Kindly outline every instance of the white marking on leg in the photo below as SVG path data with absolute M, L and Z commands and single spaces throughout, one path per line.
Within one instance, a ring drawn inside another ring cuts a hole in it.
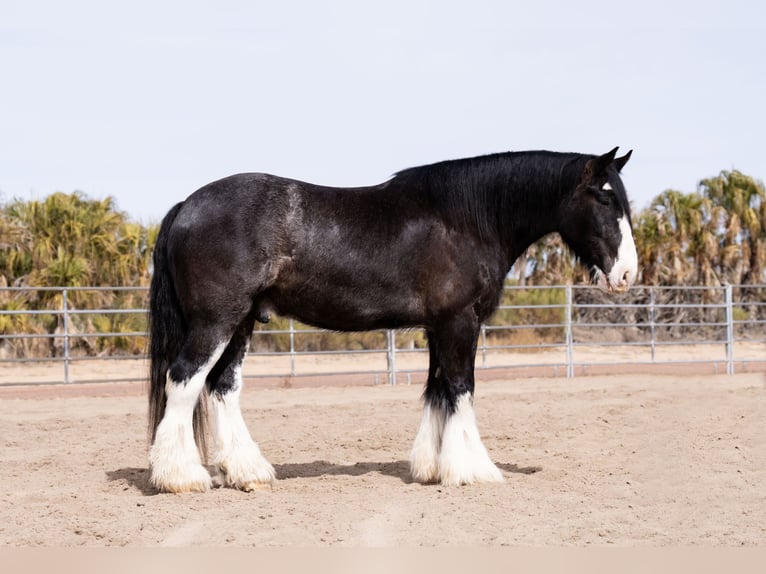
M 215 449 L 214 462 L 223 473 L 226 484 L 244 491 L 260 490 L 272 484 L 275 479 L 275 472 L 271 464 L 263 457 L 257 443 L 253 441 L 242 416 L 239 399 L 242 387 L 241 364 L 236 369 L 235 379 L 236 387 L 222 396 L 214 393 L 210 400 L 215 422 Z
M 226 344 L 220 344 L 207 361 L 186 381 L 173 382 L 168 373 L 166 385 L 166 393 L 167 401 L 164 415 L 157 429 L 149 455 L 151 467 L 151 483 L 161 491 L 177 493 L 208 490 L 211 485 L 210 475 L 202 465 L 198 448 L 195 442 L 192 422 L 194 410 L 205 383 L 208 374 L 225 349 Z
M 477 426 L 470 393 L 466 393 L 458 397 L 455 413 L 446 417 L 439 460 L 439 478 L 442 485 L 453 485 L 470 484 L 480 482 L 504 482 L 503 475 L 491 460 L 481 440 Z
M 419 482 L 430 482 L 438 480 L 438 459 L 440 451 L 445 420 L 445 414 L 443 410 L 427 402 L 424 406 L 422 420 L 414 442 L 410 457 L 410 468 L 413 479 Z
M 626 291 L 636 278 L 638 265 L 637 254 L 631 227 L 627 217 L 623 215 L 618 221 L 619 228 L 622 236 L 622 240 L 618 249 L 617 257 L 609 274 L 609 284 L 617 291 Z

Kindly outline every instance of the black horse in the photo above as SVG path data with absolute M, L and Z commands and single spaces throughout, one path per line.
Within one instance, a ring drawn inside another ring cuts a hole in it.
M 473 411 L 474 361 L 480 325 L 496 310 L 509 267 L 528 246 L 545 235 L 557 231 L 591 273 L 595 283 L 606 290 L 626 290 L 637 275 L 637 258 L 631 230 L 629 203 L 619 173 L 631 155 L 615 158 L 617 148 L 601 156 L 541 151 L 497 154 L 406 169 L 378 186 L 344 189 L 324 187 L 264 174 L 239 174 L 208 184 L 171 209 L 162 222 L 155 249 L 150 299 L 151 374 L 150 415 L 152 482 L 159 490 L 175 492 L 207 490 L 213 482 L 200 457 L 208 407 L 213 411 L 214 462 L 225 484 L 248 491 L 274 481 L 274 471 L 250 436 L 240 413 L 241 367 L 256 320 L 266 323 L 272 312 L 331 330 L 352 331 L 420 326 L 426 330 L 430 359 L 423 418 L 410 456 L 413 479 L 450 485 L 504 480 L 481 443 Z

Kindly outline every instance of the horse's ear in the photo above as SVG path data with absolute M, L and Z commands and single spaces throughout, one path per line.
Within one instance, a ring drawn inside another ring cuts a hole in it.
M 587 184 L 595 177 L 599 175 L 605 174 L 607 169 L 611 163 L 615 161 L 615 157 L 618 147 L 616 147 L 604 154 L 588 160 L 585 165 L 582 178 L 582 182 Z M 630 156 L 630 152 L 626 155 Z
M 618 172 L 621 172 L 623 168 L 630 158 L 633 150 L 629 150 L 625 155 L 614 160 L 614 164 Z

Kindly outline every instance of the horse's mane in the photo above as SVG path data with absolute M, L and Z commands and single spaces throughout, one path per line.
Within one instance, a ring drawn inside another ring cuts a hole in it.
M 582 173 L 583 164 L 590 156 L 580 154 L 543 151 L 527 151 L 499 153 L 463 159 L 452 160 L 406 169 L 395 174 L 391 183 L 405 187 L 409 193 L 422 195 L 423 199 L 439 210 L 450 224 L 462 229 L 475 229 L 481 238 L 502 237 L 504 224 L 511 217 L 523 224 L 525 217 L 543 216 L 535 210 L 551 208 L 551 203 L 576 174 Z M 522 208 L 526 213 L 519 212 Z

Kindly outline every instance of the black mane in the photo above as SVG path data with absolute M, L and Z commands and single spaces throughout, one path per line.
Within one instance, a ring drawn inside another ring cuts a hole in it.
M 451 160 L 406 169 L 396 173 L 391 183 L 402 186 L 414 193 L 423 193 L 430 204 L 438 208 L 449 223 L 461 230 L 475 229 L 482 239 L 494 238 L 503 239 L 507 232 L 505 228 L 512 213 L 515 226 L 524 225 L 527 218 L 541 215 L 540 210 L 550 209 L 552 201 L 559 201 L 562 190 L 571 187 L 572 178 L 579 177 L 586 161 L 593 156 L 580 154 L 543 151 L 523 151 L 498 153 L 463 159 Z

